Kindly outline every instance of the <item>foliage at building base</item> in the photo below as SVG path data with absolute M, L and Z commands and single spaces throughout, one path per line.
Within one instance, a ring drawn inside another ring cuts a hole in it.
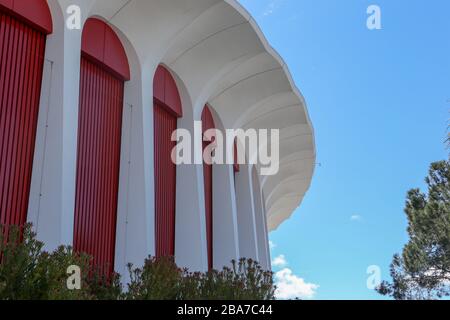
M 273 300 L 275 291 L 272 272 L 264 271 L 257 262 L 247 259 L 232 262 L 231 268 L 225 268 L 221 271 L 198 272 L 194 273 L 186 269 L 179 268 L 175 263 L 173 258 L 159 258 L 149 257 L 141 268 L 135 268 L 129 264 L 130 282 L 124 287 L 118 274 L 107 274 L 99 268 L 94 268 L 91 257 L 87 255 L 74 252 L 71 247 L 62 246 L 50 254 L 43 250 L 44 244 L 36 240 L 36 236 L 32 231 L 32 226 L 28 225 L 23 228 L 11 227 L 9 231 L 6 227 L 0 227 L 0 300 Z M 79 266 L 81 271 L 81 289 L 70 290 L 66 282 L 70 275 L 66 272 L 70 266 Z

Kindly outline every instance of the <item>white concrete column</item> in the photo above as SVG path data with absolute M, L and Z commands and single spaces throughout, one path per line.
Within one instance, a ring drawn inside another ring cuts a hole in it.
M 256 226 L 257 240 L 258 246 L 259 262 L 264 269 L 269 270 L 270 266 L 268 259 L 268 247 L 267 228 L 265 224 L 265 213 L 263 209 L 263 205 L 259 177 L 257 172 L 256 167 L 253 167 L 252 174 L 252 187 L 254 203 L 254 207 Z
M 183 164 L 177 166 L 176 205 L 175 251 L 175 256 L 177 264 L 181 267 L 185 267 L 192 271 L 206 271 L 208 267 L 205 206 L 204 189 L 203 164 Z M 183 110 L 183 117 L 178 120 L 178 128 L 187 130 L 191 133 L 192 141 L 192 160 L 195 160 L 195 143 L 199 146 L 198 151 L 202 152 L 202 131 L 200 126 L 195 128 L 195 119 L 191 100 L 186 88 L 176 74 L 173 74 L 180 94 Z M 202 154 L 197 154 L 197 159 L 202 160 Z
M 146 73 L 142 68 L 134 51 L 125 38 L 116 30 L 126 50 L 131 70 L 131 80 L 125 83 L 121 154 L 116 236 L 115 270 L 124 276 L 124 281 L 128 280 L 127 264 L 131 263 L 136 266 L 142 266 L 147 256 L 155 254 L 154 219 L 154 184 L 153 131 L 153 79 L 151 68 Z
M 256 223 L 254 211 L 254 204 L 252 188 L 251 170 L 249 165 L 240 165 L 240 170 L 236 175 L 236 191 L 237 211 L 239 242 L 240 253 L 241 257 L 250 259 L 259 260 L 258 253 L 258 248 L 256 228 Z
M 233 167 L 229 165 L 214 165 L 213 168 L 213 261 L 215 269 L 221 269 L 225 266 L 230 266 L 231 260 L 236 260 L 240 259 L 237 219 L 236 199 L 235 192 L 233 172 Z
M 37 133 L 33 172 L 30 194 L 28 221 L 32 223 L 37 233 L 38 239 L 44 242 L 47 249 L 52 250 L 62 244 L 72 245 L 73 239 L 76 163 L 78 120 L 81 30 L 70 30 L 66 28 L 64 15 L 68 1 L 48 0 L 53 17 L 54 33 L 48 36 L 46 49 L 44 74 Z M 91 5 L 89 2 L 78 0 L 83 12 L 88 12 Z M 82 16 L 83 23 L 87 17 Z
M 260 192 L 261 197 L 262 209 L 264 230 L 263 228 L 264 233 L 264 237 L 266 245 L 266 252 L 267 268 L 268 270 L 272 270 L 272 266 L 271 253 L 269 241 L 269 231 L 266 206 L 265 196 L 263 190 L 260 185 L 261 194 Z
M 179 165 L 177 168 L 177 190 L 176 213 L 175 252 L 176 261 L 179 266 L 189 268 L 190 271 L 206 271 L 208 267 L 207 245 L 206 234 L 206 223 L 203 188 L 203 165 Z
M 272 270 L 272 264 L 270 247 L 269 240 L 269 235 L 267 217 L 267 212 L 265 208 L 265 204 L 264 195 L 261 189 L 262 201 L 263 224 L 264 230 L 263 228 L 264 233 L 265 247 L 265 252 L 266 260 L 267 270 Z

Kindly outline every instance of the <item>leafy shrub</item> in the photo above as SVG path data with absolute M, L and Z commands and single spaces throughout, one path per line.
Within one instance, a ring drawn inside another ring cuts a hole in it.
M 173 258 L 159 258 L 149 257 L 142 268 L 134 268 L 129 264 L 130 282 L 124 292 L 119 274 L 106 276 L 102 268 L 92 268 L 92 259 L 88 255 L 75 253 L 71 247 L 62 246 L 51 253 L 45 252 L 43 243 L 36 240 L 36 236 L 32 231 L 31 225 L 26 225 L 23 229 L 12 226 L 10 231 L 4 227 L 0 227 L 0 300 L 269 300 L 274 299 L 273 273 L 264 271 L 258 263 L 252 260 L 241 259 L 239 262 L 233 261 L 231 268 L 225 268 L 221 271 L 211 271 L 204 273 L 192 273 L 185 269 L 180 269 L 175 263 Z M 81 268 L 81 290 L 70 290 L 67 286 L 68 275 L 67 270 L 72 264 Z
M 173 258 L 160 258 L 158 259 L 150 257 L 145 262 L 143 268 L 134 268 L 131 264 L 128 266 L 130 275 L 130 283 L 128 286 L 128 291 L 126 295 L 126 299 L 131 300 L 179 300 L 182 296 L 181 291 L 184 271 L 178 268 L 175 263 Z
M 127 299 L 149 300 L 270 300 L 274 299 L 275 288 L 273 282 L 273 273 L 264 271 L 258 263 L 250 259 L 242 259 L 238 262 L 232 261 L 232 268 L 224 268 L 221 272 L 214 270 L 204 273 L 189 273 L 187 269 L 181 269 L 176 266 L 173 258 L 160 258 L 158 259 L 150 257 L 145 263 L 142 269 L 134 269 L 130 266 L 131 281 L 128 288 Z
M 31 225 L 27 225 L 22 229 L 15 226 L 8 228 L 0 226 L 0 300 L 81 300 L 118 298 L 121 290 L 118 283 L 118 279 L 115 275 L 107 281 L 90 267 L 91 258 L 87 255 L 75 253 L 71 247 L 61 246 L 52 253 L 43 251 L 43 243 L 36 240 L 36 236 L 32 231 Z M 73 265 L 79 266 L 82 271 L 81 277 L 82 283 L 82 290 L 69 290 L 67 286 L 67 268 Z

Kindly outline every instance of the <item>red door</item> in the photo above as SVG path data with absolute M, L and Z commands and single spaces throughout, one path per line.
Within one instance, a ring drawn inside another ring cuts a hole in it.
M 78 151 L 75 213 L 74 246 L 77 251 L 92 255 L 94 265 L 101 267 L 107 271 L 111 272 L 114 265 L 117 202 L 118 195 L 123 99 L 124 83 L 96 64 L 83 57 L 81 63 Z
M 155 102 L 154 109 L 154 118 L 155 172 L 155 179 L 156 189 L 155 196 L 156 216 L 155 220 L 156 234 L 156 257 L 169 256 L 174 256 L 175 252 L 175 228 L 176 184 L 176 167 L 171 158 L 171 152 L 177 143 L 171 141 L 172 132 L 177 129 L 177 118 L 172 114 L 167 111 L 165 107 Z
M 31 179 L 41 87 L 46 39 L 46 34 L 31 27 L 26 23 L 2 12 L 0 6 L 0 224 L 7 227 L 11 225 L 22 226 L 26 223 Z
M 208 257 L 208 267 L 210 271 L 213 267 L 213 208 L 213 169 L 212 165 L 204 163 L 204 177 L 205 199 L 206 226 L 207 243 Z
M 86 23 L 83 32 L 80 80 L 77 167 L 74 232 L 74 247 L 77 252 L 84 252 L 93 257 L 93 265 L 109 275 L 114 269 L 117 210 L 120 164 L 122 119 L 124 92 L 124 81 L 129 79 L 128 63 L 123 47 L 112 29 L 102 21 L 95 19 L 89 19 Z
M 168 256 L 173 257 L 175 254 L 175 228 L 176 206 L 176 166 L 173 162 L 171 156 L 173 148 L 176 146 L 176 142 L 171 141 L 172 134 L 177 128 L 177 119 L 182 116 L 182 109 L 180 96 L 173 78 L 168 70 L 161 66 L 159 66 L 155 74 L 154 81 L 154 161 L 155 183 L 155 243 L 156 257 Z
M 203 168 L 204 174 L 204 181 L 205 203 L 206 225 L 207 246 L 208 258 L 208 268 L 211 270 L 213 267 L 213 166 L 204 162 Z M 202 119 L 203 133 L 210 129 L 214 129 L 215 127 L 214 121 L 210 110 L 208 106 L 205 106 L 202 115 Z M 203 141 L 203 151 L 213 142 L 207 141 Z

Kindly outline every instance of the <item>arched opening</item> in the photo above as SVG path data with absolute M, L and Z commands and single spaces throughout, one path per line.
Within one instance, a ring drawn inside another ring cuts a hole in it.
M 175 226 L 176 204 L 176 166 L 171 157 L 172 150 L 176 146 L 176 142 L 172 141 L 172 134 L 177 128 L 178 118 L 182 117 L 182 106 L 179 92 L 177 88 L 176 83 L 169 71 L 162 66 L 158 66 L 154 78 L 154 161 L 155 183 L 155 231 L 156 257 L 169 256 L 175 256 Z
M 204 161 L 203 167 L 204 179 L 205 204 L 206 224 L 207 247 L 208 259 L 208 268 L 211 270 L 213 267 L 213 165 L 209 164 Z M 202 128 L 204 137 L 203 146 L 203 150 L 213 143 L 210 137 L 205 137 L 205 134 L 208 130 L 216 128 L 213 117 L 211 111 L 208 106 L 205 106 L 201 116 L 202 124 Z
M 74 247 L 76 251 L 87 253 L 93 257 L 93 264 L 106 273 L 112 273 L 114 266 L 116 227 L 120 161 L 124 83 L 130 79 L 130 74 L 128 62 L 124 48 L 112 28 L 99 19 L 89 18 L 83 28 L 81 57 L 77 165 L 74 234 Z
M 5 226 L 8 233 L 8 227 L 13 225 L 22 227 L 26 223 L 28 207 L 38 118 L 46 41 L 47 35 L 52 32 L 52 17 L 46 1 L 42 0 L 31 1 L 23 0 L 0 0 L 0 159 L 0 224 Z

